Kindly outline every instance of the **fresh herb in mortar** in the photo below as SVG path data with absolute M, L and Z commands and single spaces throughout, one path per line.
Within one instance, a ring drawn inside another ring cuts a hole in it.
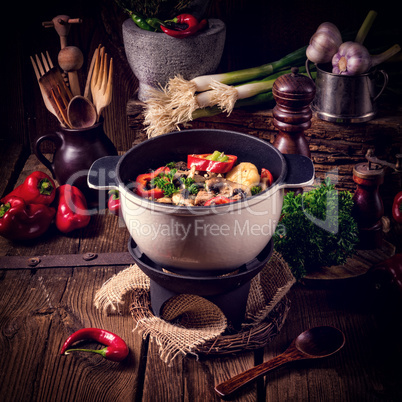
M 179 14 L 185 9 L 191 5 L 192 0 L 114 0 L 120 8 L 130 14 L 131 12 L 135 13 L 144 17 L 144 19 L 149 18 L 158 18 L 163 20 L 175 17 Z
M 275 248 L 283 257 L 289 265 L 295 277 L 299 279 L 315 269 L 325 266 L 339 265 L 345 263 L 347 258 L 353 254 L 358 240 L 358 231 L 357 224 L 351 213 L 353 204 L 352 195 L 349 191 L 337 191 L 328 178 L 321 185 L 314 189 L 297 195 L 293 192 L 288 192 L 284 198 L 281 221 L 273 237 Z

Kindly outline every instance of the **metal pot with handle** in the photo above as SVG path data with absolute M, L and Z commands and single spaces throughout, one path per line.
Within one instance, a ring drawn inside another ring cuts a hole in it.
M 256 257 L 264 248 L 270 240 L 279 222 L 283 201 L 285 188 L 300 187 L 311 185 L 314 179 L 314 167 L 310 158 L 300 155 L 283 155 L 268 142 L 247 134 L 224 130 L 204 129 L 196 129 L 170 133 L 150 139 L 134 147 L 121 157 L 104 157 L 94 163 L 88 173 L 88 186 L 97 189 L 116 189 L 120 192 L 122 216 L 131 236 L 144 254 L 157 264 L 175 271 L 229 272 Z M 273 184 L 263 192 L 238 202 L 220 205 L 194 207 L 169 205 L 142 198 L 132 191 L 132 183 L 138 175 L 144 173 L 150 168 L 155 169 L 170 162 L 185 160 L 189 154 L 212 153 L 215 149 L 238 156 L 238 162 L 252 162 L 260 172 L 262 168 L 269 169 L 274 178 Z

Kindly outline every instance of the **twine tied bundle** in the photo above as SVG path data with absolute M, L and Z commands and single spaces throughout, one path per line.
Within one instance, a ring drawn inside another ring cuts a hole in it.
M 196 354 L 209 342 L 213 342 L 221 337 L 230 329 L 230 324 L 220 309 L 210 301 L 197 295 L 181 294 L 173 297 L 166 302 L 160 317 L 156 317 L 151 310 L 149 294 L 150 280 L 135 263 L 134 264 L 110 278 L 97 292 L 94 301 L 95 306 L 106 311 L 118 311 L 123 302 L 124 295 L 131 294 L 132 300 L 130 310 L 137 329 L 144 338 L 148 337 L 158 345 L 161 359 L 171 366 L 178 355 Z M 295 282 L 294 278 L 287 264 L 278 253 L 274 252 L 270 260 L 258 275 L 252 279 L 247 304 L 245 317 L 241 331 L 251 330 L 269 318 L 270 314 L 284 297 Z

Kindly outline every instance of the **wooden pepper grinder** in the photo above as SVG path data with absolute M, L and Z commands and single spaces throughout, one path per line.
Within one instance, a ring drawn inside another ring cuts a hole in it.
M 363 249 L 373 249 L 381 247 L 383 239 L 383 229 L 382 218 L 384 214 L 384 209 L 383 202 L 379 193 L 379 187 L 384 181 L 384 169 L 381 165 L 369 162 L 363 162 L 355 166 L 353 170 L 353 179 L 357 186 L 353 198 L 354 203 L 353 210 L 353 215 L 357 222 L 359 231 L 359 243 L 358 248 Z
M 304 134 L 305 129 L 310 128 L 311 124 L 312 112 L 310 108 L 310 103 L 314 100 L 316 90 L 314 82 L 308 77 L 298 73 L 298 67 L 293 67 L 290 74 L 283 75 L 277 78 L 273 85 L 272 92 L 277 105 L 273 108 L 274 124 L 279 131 L 273 144 L 279 151 L 285 154 L 301 154 L 310 157 L 310 149 Z
M 384 217 L 384 209 L 383 202 L 379 193 L 379 187 L 384 182 L 385 170 L 387 168 L 398 175 L 402 175 L 402 154 L 396 154 L 396 164 L 376 158 L 373 150 L 369 149 L 366 154 L 367 162 L 361 163 L 355 166 L 353 170 L 353 179 L 358 186 L 353 197 L 354 205 L 353 210 L 353 214 L 358 224 L 360 240 L 358 247 L 361 249 L 372 249 L 381 247 L 383 240 L 384 224 L 388 219 Z

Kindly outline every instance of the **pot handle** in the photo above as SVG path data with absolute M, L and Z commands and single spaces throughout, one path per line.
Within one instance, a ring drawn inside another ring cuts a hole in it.
M 283 184 L 279 184 L 281 188 L 291 188 L 308 186 L 313 184 L 315 176 L 315 169 L 312 160 L 308 157 L 303 155 L 295 154 L 283 154 L 286 161 L 287 167 L 287 174 Z
M 90 188 L 98 190 L 109 190 L 114 189 L 118 190 L 118 183 L 116 177 L 116 168 L 121 156 L 105 156 L 95 161 L 90 168 L 87 175 L 87 183 Z
M 379 70 L 378 73 L 382 74 L 384 79 L 382 88 L 381 89 L 378 94 L 374 97 L 373 102 L 377 100 L 381 95 L 388 84 L 388 82 L 389 78 L 387 73 L 383 70 Z

